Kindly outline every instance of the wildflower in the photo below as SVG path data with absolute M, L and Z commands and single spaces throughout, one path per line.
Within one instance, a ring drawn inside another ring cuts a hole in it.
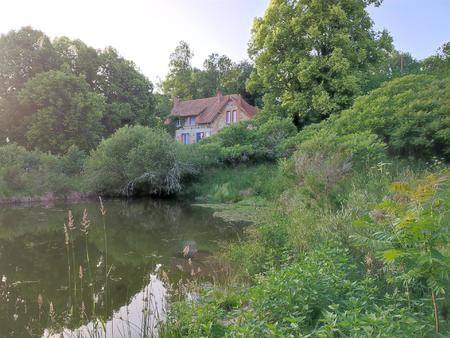
M 7 281 L 7 277 L 4 275 L 3 274 L 1 281 L 4 283 L 8 282 Z

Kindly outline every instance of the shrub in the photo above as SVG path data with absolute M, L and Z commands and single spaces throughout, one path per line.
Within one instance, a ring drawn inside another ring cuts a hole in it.
M 61 157 L 36 151 L 28 151 L 24 148 L 15 144 L 9 144 L 0 147 L 0 191 L 2 197 L 36 196 L 40 196 L 47 193 L 66 194 L 71 191 L 78 191 L 83 190 L 81 177 L 74 177 L 76 176 L 73 170 L 66 170 L 74 166 L 83 167 L 82 158 L 78 159 L 78 163 L 73 164 L 74 156 Z
M 150 194 L 171 194 L 181 190 L 181 181 L 184 176 L 196 173 L 198 169 L 195 162 L 196 156 L 191 156 L 183 150 L 184 146 L 179 144 L 168 134 L 164 131 L 159 129 L 153 129 L 140 126 L 124 127 L 120 129 L 108 139 L 102 141 L 98 148 L 92 152 L 87 162 L 87 178 L 96 191 L 115 194 L 133 194 L 137 193 Z
M 326 130 L 341 135 L 365 131 L 376 134 L 387 143 L 390 154 L 406 157 L 424 158 L 428 159 L 433 156 L 444 157 L 450 161 L 450 116 L 449 112 L 450 100 L 450 78 L 441 79 L 428 75 L 409 75 L 387 82 L 383 86 L 356 100 L 352 108 L 343 112 L 340 117 L 334 119 L 324 125 Z
M 279 151 L 279 145 L 287 138 L 295 134 L 296 129 L 292 122 L 287 119 L 273 119 L 263 122 L 251 121 L 246 121 L 232 125 L 222 129 L 218 134 L 202 142 L 200 147 L 202 152 L 212 154 L 211 150 L 215 151 L 215 159 L 210 163 L 228 163 L 234 165 L 251 161 L 255 162 L 272 161 L 285 156 L 285 153 Z

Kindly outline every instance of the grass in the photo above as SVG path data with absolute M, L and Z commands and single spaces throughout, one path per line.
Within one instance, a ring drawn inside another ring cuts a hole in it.
M 302 179 L 285 173 L 293 170 L 292 163 L 251 167 L 244 166 L 210 170 L 187 190 L 191 196 L 199 196 L 202 201 L 213 202 L 213 207 L 221 210 L 218 215 L 230 219 L 241 219 L 258 220 L 258 207 L 265 207 L 269 212 L 254 225 L 247 228 L 246 236 L 242 241 L 228 244 L 221 256 L 234 267 L 234 277 L 226 288 L 217 285 L 200 289 L 200 298 L 194 302 L 183 300 L 174 303 L 161 332 L 163 337 L 179 337 L 202 336 L 214 337 L 231 336 L 283 337 L 288 336 L 394 336 L 399 337 L 422 336 L 434 336 L 435 329 L 432 304 L 422 279 L 412 277 L 409 285 L 403 284 L 401 270 L 391 270 L 378 254 L 374 231 L 360 226 L 358 221 L 368 216 L 377 204 L 393 196 L 390 187 L 393 181 L 407 182 L 413 186 L 431 173 L 445 177 L 449 169 L 444 164 L 424 166 L 420 164 L 393 160 L 389 163 L 381 163 L 331 178 L 328 174 L 333 168 L 320 168 L 320 165 L 341 165 L 332 161 L 316 164 L 302 163 Z M 449 301 L 441 294 L 438 303 L 440 314 L 440 333 L 443 337 L 450 332 Z M 371 243 L 358 241 L 359 236 L 370 238 Z M 253 189 L 251 194 L 245 196 L 239 191 Z M 450 249 L 448 244 L 440 251 L 445 254 Z M 327 185 L 324 193 L 324 179 Z
M 194 180 L 187 183 L 184 190 L 180 195 L 183 198 L 193 199 L 198 202 L 219 203 L 234 203 L 254 197 L 270 200 L 276 196 L 289 185 L 289 179 L 283 176 L 278 169 L 277 164 L 263 164 L 251 166 L 242 164 L 234 167 L 224 167 L 220 168 L 214 167 L 206 169 Z

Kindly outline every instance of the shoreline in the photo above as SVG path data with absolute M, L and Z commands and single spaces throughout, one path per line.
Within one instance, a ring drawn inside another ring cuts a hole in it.
M 65 195 L 60 195 L 53 193 L 48 193 L 44 195 L 38 196 L 26 196 L 6 198 L 0 198 L 0 206 L 32 205 L 49 204 L 57 202 L 78 202 L 91 199 L 97 197 L 97 194 L 93 193 L 72 192 Z

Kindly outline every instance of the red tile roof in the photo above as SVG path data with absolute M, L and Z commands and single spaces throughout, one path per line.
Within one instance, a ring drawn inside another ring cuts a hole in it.
M 173 116 L 180 117 L 197 116 L 196 123 L 209 123 L 213 121 L 227 103 L 231 100 L 235 101 L 238 106 L 248 114 L 251 119 L 257 112 L 257 108 L 247 103 L 239 94 L 225 95 L 225 96 L 219 94 L 214 97 L 183 101 L 175 101 L 171 114 Z

